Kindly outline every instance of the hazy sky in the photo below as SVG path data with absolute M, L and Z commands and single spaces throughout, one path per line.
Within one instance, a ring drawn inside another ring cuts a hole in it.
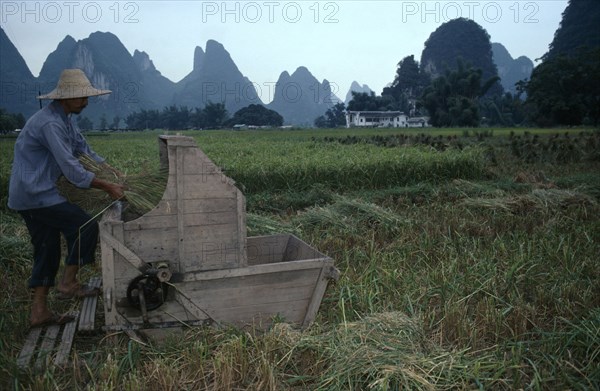
M 179 81 L 192 70 L 194 48 L 199 46 L 205 49 L 207 40 L 213 39 L 223 44 L 242 73 L 255 83 L 264 103 L 272 101 L 273 86 L 282 71 L 292 73 L 300 66 L 306 66 L 318 80 L 328 79 L 337 94 L 343 100 L 353 80 L 368 85 L 379 94 L 385 85 L 393 81 L 397 63 L 411 53 L 419 61 L 426 40 L 435 29 L 445 22 L 458 17 L 471 18 L 488 31 L 492 42 L 501 42 L 514 58 L 524 55 L 535 61 L 547 51 L 568 0 L 522 1 L 374 1 L 360 0 L 314 1 L 25 1 L 2 1 L 0 5 L 0 24 L 26 61 L 33 74 L 37 76 L 46 58 L 67 34 L 80 41 L 96 31 L 113 32 L 133 55 L 134 50 L 145 51 L 163 75 L 173 81 Z

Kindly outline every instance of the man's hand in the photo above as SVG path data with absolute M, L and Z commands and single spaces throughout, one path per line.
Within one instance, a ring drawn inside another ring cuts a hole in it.
M 109 194 L 112 199 L 116 200 L 120 199 L 124 197 L 124 186 L 119 184 L 114 183 L 103 180 L 102 179 L 94 178 L 91 183 L 91 187 L 103 190 L 104 191 Z

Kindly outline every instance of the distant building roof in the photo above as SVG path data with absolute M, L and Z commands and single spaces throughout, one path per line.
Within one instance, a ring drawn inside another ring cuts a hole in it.
M 394 117 L 402 115 L 404 115 L 404 113 L 399 111 L 348 111 L 348 113 L 353 114 L 364 116 L 375 117 Z

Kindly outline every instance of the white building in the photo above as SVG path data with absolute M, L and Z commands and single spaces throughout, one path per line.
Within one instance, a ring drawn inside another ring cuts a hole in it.
M 402 112 L 398 111 L 346 111 L 346 122 L 347 128 L 354 127 L 429 127 L 428 118 L 426 117 L 409 117 Z
M 346 111 L 346 120 L 347 128 L 354 127 L 408 127 L 408 116 L 399 111 Z
M 429 117 L 412 117 L 408 119 L 408 127 L 428 127 L 430 126 L 428 122 Z

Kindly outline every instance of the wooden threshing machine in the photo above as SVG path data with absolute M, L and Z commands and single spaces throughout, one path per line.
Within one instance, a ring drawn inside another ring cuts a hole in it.
M 122 222 L 120 207 L 116 205 L 106 212 L 100 224 L 105 321 L 106 330 L 146 329 L 209 324 L 228 324 L 240 327 L 248 325 L 265 328 L 276 318 L 304 327 L 314 320 L 329 280 L 337 278 L 339 274 L 332 260 L 293 235 L 285 234 L 254 237 L 246 237 L 245 198 L 230 179 L 201 151 L 191 137 L 177 136 L 159 136 L 160 165 L 168 166 L 168 180 L 163 197 L 153 210 L 132 221 Z

